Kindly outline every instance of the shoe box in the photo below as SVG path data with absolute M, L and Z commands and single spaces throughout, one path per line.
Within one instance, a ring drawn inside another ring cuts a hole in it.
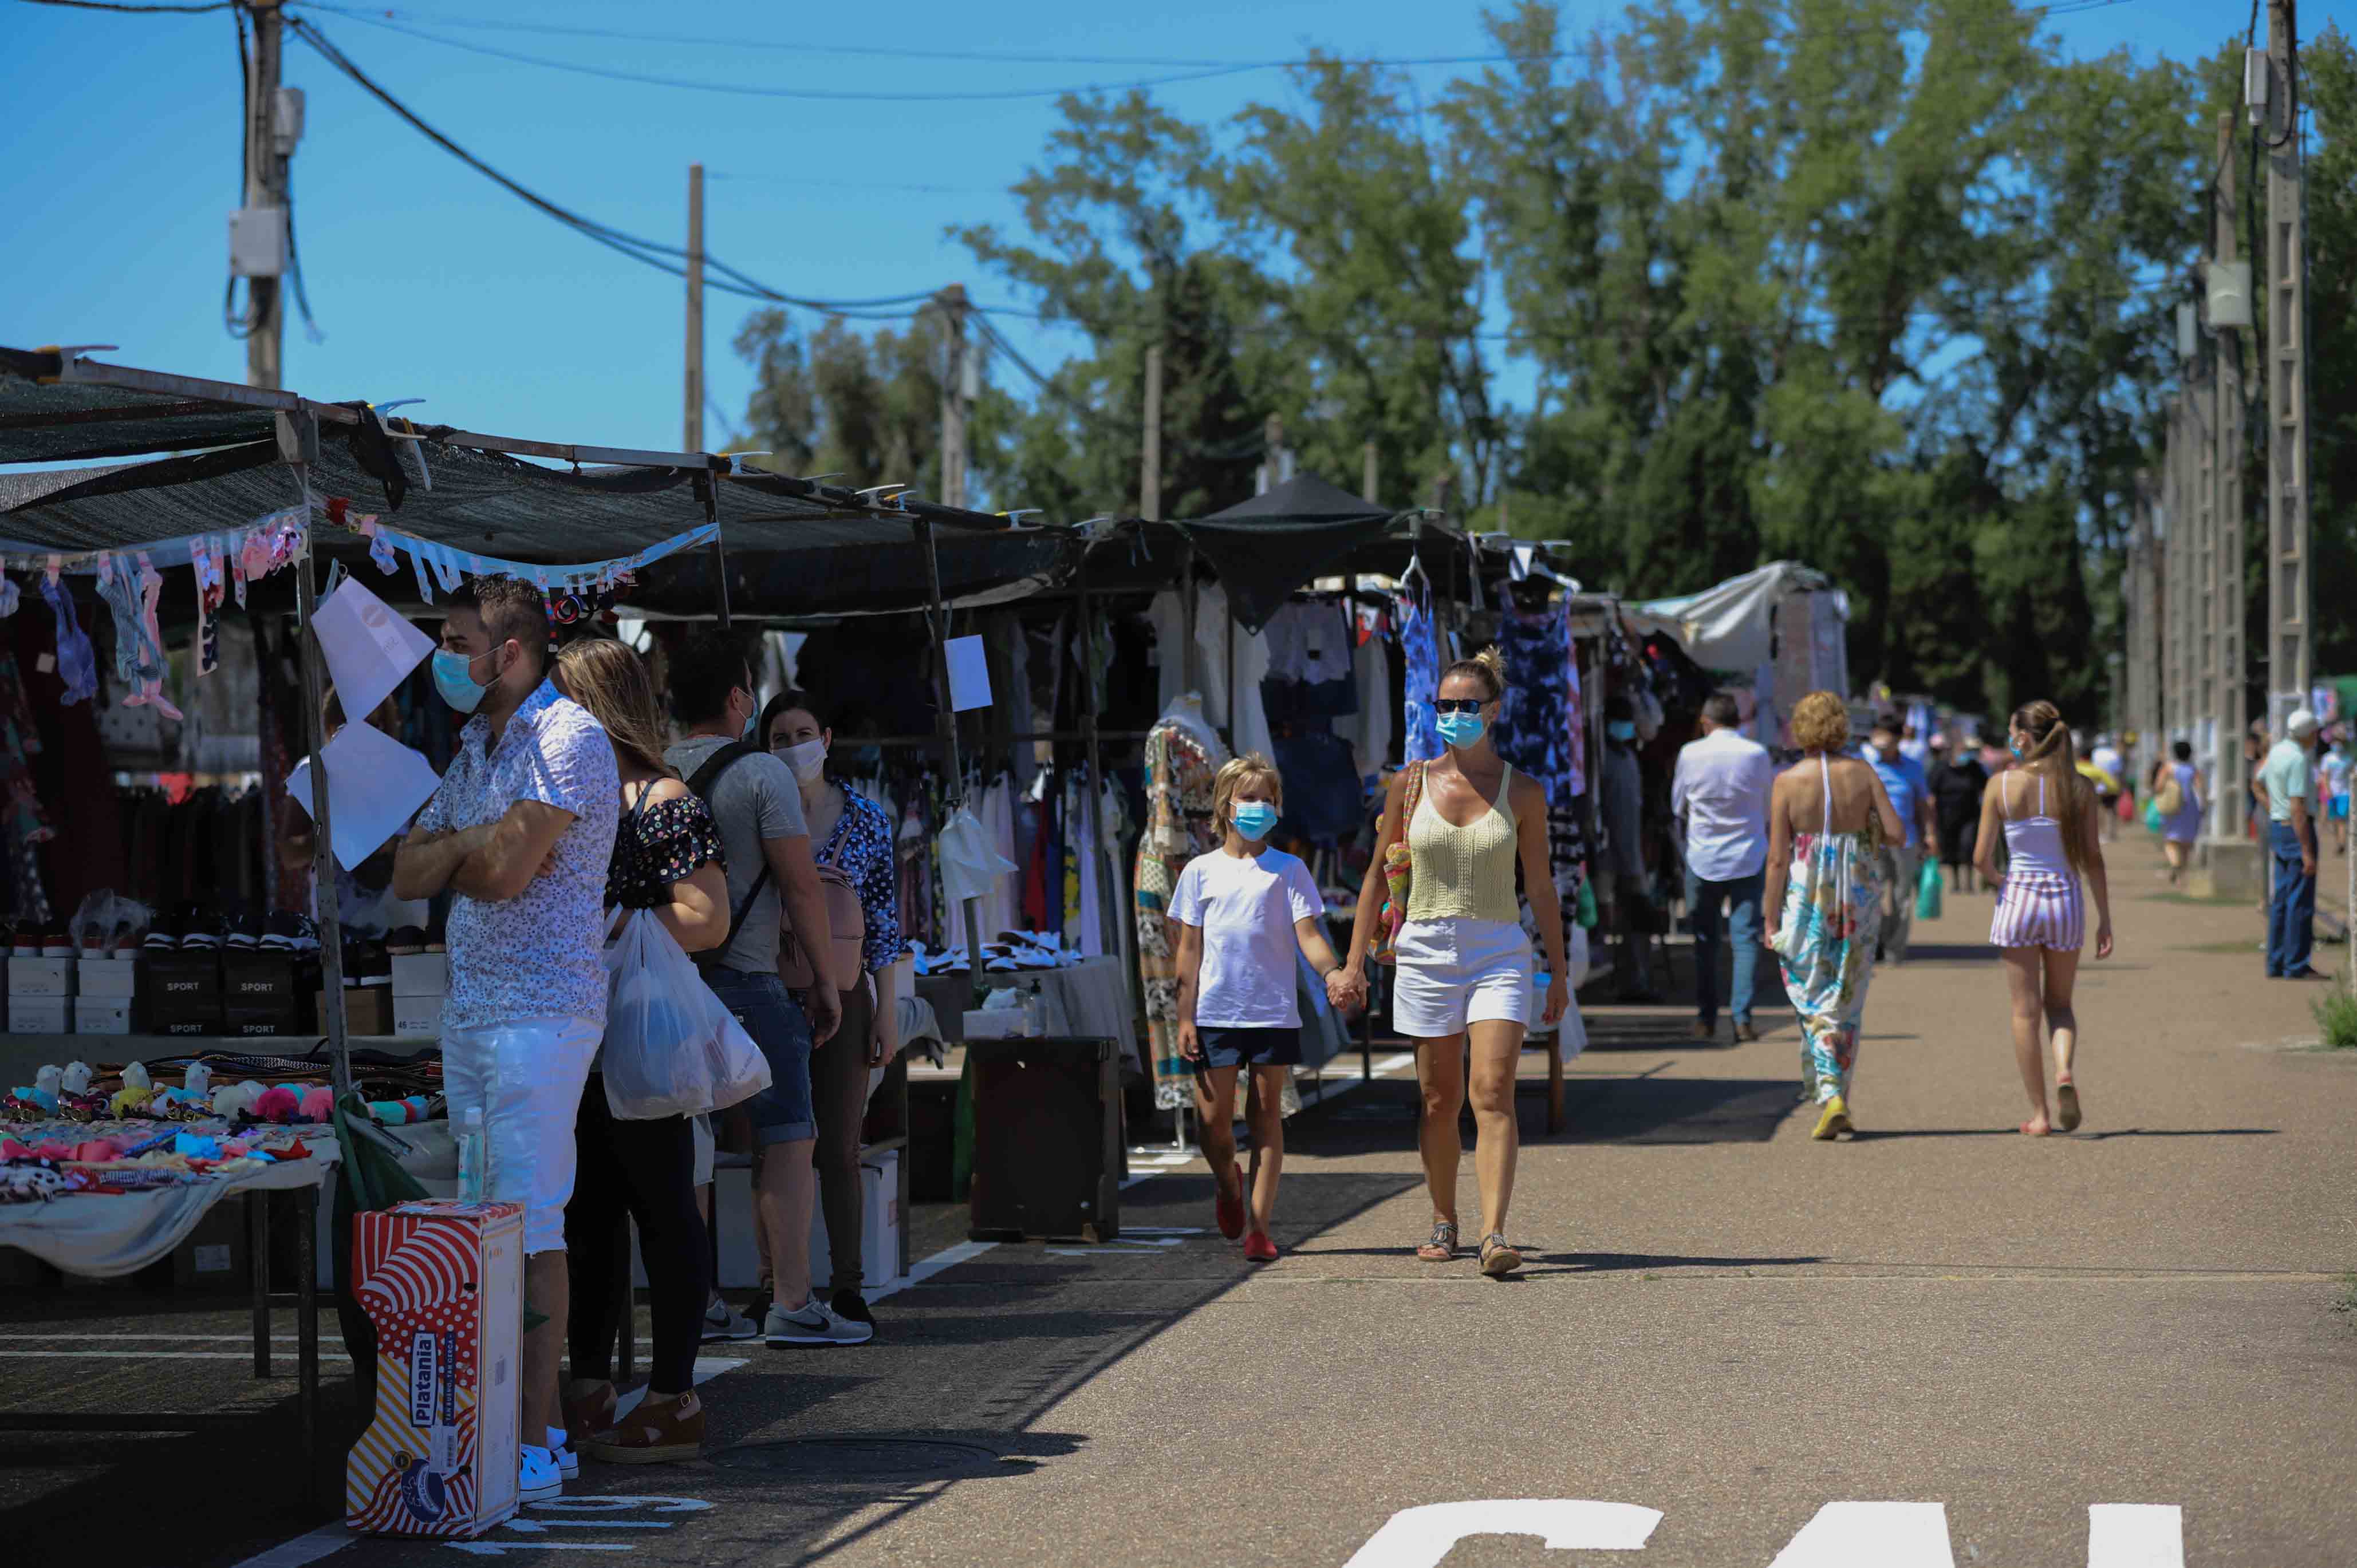
M 221 952 L 221 1033 L 228 1036 L 273 1036 L 296 1034 L 301 1029 L 305 988 L 299 983 L 296 956 L 291 952 L 231 947 Z
M 76 990 L 76 960 L 71 957 L 11 957 L 7 962 L 7 1003 L 8 1032 L 16 1034 L 63 1034 L 72 1032 L 73 1002 Z
M 136 987 L 147 1032 L 159 1035 L 219 1035 L 221 1031 L 223 1010 L 221 956 L 217 950 L 149 949 L 142 951 L 136 962 Z
M 350 1036 L 389 1036 L 396 1033 L 393 1022 L 393 1000 L 387 988 L 382 985 L 346 986 L 342 992 L 346 1032 Z M 324 990 L 314 993 L 314 1004 L 322 1021 L 327 1016 L 328 998 Z
M 411 954 L 397 953 L 391 956 L 393 1020 L 390 1032 L 402 1037 L 440 1039 L 443 1004 L 448 989 L 448 957 L 447 952 L 421 952 Z

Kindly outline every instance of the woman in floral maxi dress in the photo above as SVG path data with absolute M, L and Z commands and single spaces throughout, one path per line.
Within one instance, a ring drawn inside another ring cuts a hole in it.
M 1791 726 L 1803 760 L 1778 778 L 1770 799 L 1765 941 L 1780 957 L 1782 979 L 1803 1030 L 1803 1099 L 1813 1099 L 1821 1112 L 1813 1137 L 1829 1141 L 1850 1133 L 1849 1088 L 1880 918 L 1882 888 L 1877 863 L 1880 843 L 1901 836 L 1902 824 L 1871 767 L 1847 755 L 1849 725 L 1846 705 L 1833 693 L 1816 692 L 1803 698 L 1794 710 Z

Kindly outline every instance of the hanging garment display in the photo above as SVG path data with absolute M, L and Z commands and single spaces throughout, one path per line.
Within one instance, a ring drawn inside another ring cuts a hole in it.
M 1273 751 L 1261 683 L 1270 671 L 1270 650 L 1265 634 L 1248 633 L 1229 619 L 1227 596 L 1216 584 L 1197 589 L 1194 685 L 1187 682 L 1183 605 L 1177 590 L 1157 593 L 1148 611 L 1158 650 L 1161 706 L 1167 711 L 1174 700 L 1191 688 L 1201 699 L 1202 714 L 1211 725 L 1231 736 L 1236 752 Z M 1227 701 L 1232 685 L 1238 711 L 1231 721 Z
M 86 701 L 95 695 L 98 688 L 95 653 L 87 633 L 81 628 L 70 591 L 65 588 L 56 569 L 43 573 L 40 588 L 55 621 L 57 670 L 65 688 L 61 699 L 67 705 Z
M 1135 908 L 1139 969 L 1158 1110 L 1191 1106 L 1193 1074 L 1178 1049 L 1178 976 L 1175 950 L 1167 918 L 1169 897 L 1187 862 L 1218 845 L 1211 806 L 1215 776 L 1230 757 L 1194 706 L 1182 696 L 1149 733 L 1145 745 L 1148 819 L 1139 841 L 1135 866 Z
M 1353 628 L 1359 639 L 1353 656 L 1353 675 L 1358 690 L 1358 712 L 1351 719 L 1337 721 L 1336 729 L 1351 742 L 1355 768 L 1362 778 L 1373 778 L 1388 765 L 1394 735 L 1397 710 L 1392 699 L 1391 656 L 1387 642 L 1379 630 L 1362 621 Z
M 1403 762 L 1436 759 L 1444 750 L 1437 727 L 1437 713 L 1433 705 L 1437 697 L 1440 666 L 1438 636 L 1431 600 L 1404 593 L 1397 603 L 1404 672 L 1403 712 Z
M 1576 803 L 1582 789 L 1573 766 L 1573 742 L 1578 732 L 1577 684 L 1570 636 L 1570 607 L 1567 600 L 1536 612 L 1509 611 L 1499 619 L 1498 646 L 1505 665 L 1507 688 L 1501 702 L 1494 745 L 1501 757 L 1541 784 L 1545 795 L 1549 832 L 1550 866 L 1558 897 L 1570 905 L 1585 875 L 1586 846 Z

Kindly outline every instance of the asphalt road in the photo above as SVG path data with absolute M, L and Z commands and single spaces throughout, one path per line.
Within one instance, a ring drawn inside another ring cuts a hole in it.
M 1679 1014 L 1590 1009 L 1598 1045 L 1575 1067 L 1571 1129 L 1546 1139 L 1540 1097 L 1525 1095 L 1521 1185 L 1509 1226 L 1532 1264 L 1505 1284 L 1410 1255 L 1427 1225 L 1405 1081 L 1384 1082 L 1310 1109 L 1293 1124 L 1275 1264 L 1251 1271 L 1211 1228 L 1210 1176 L 1200 1164 L 1143 1181 L 1126 1193 L 1125 1243 L 1096 1249 L 998 1246 L 879 1305 L 877 1344 L 833 1352 L 727 1348 L 746 1362 L 705 1384 L 716 1438 L 704 1463 L 647 1471 L 590 1466 L 563 1509 L 537 1509 L 471 1550 L 557 1564 L 586 1550 L 631 1565 L 1079 1563 L 1495 1564 L 1548 1562 L 1537 1529 L 1566 1545 L 1643 1545 L 1647 1565 L 2166 1564 L 2202 1568 L 2296 1568 L 2357 1563 L 2357 1322 L 2333 1307 L 2357 1259 L 2349 1156 L 2357 1144 L 2357 1058 L 2304 1050 L 2312 990 L 2262 979 L 2254 911 L 2158 899 L 2141 843 L 2118 855 L 2120 954 L 2083 981 L 2081 1080 L 2089 1122 L 2077 1137 L 2023 1140 L 2001 973 L 1985 945 L 1988 900 L 1953 897 L 1907 963 L 1875 975 L 1854 1100 L 1861 1137 L 1818 1145 L 1793 1101 L 1798 1037 L 1787 1015 L 1756 1045 L 1670 1043 Z M 164 1466 L 237 1497 L 244 1480 L 192 1440 L 0 1439 L 0 1540 L 104 1540 L 113 1563 L 237 1563 L 301 1530 L 282 1505 L 86 1529 Z M 261 1561 L 374 1568 L 453 1549 L 321 1536 Z M 1 1403 L 58 1364 L 0 1360 Z

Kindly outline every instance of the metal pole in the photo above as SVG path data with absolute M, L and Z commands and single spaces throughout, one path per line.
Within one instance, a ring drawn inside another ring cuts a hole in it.
M 333 851 L 328 773 L 324 755 L 324 672 L 315 629 L 316 596 L 308 553 L 297 571 L 296 590 L 300 620 L 300 666 L 306 710 L 306 730 L 311 741 L 311 811 L 315 830 L 314 872 L 316 919 L 321 944 L 323 1014 L 319 1023 L 329 1045 L 334 1091 L 339 1102 L 352 1090 L 341 968 L 339 912 Z M 346 723 L 365 722 L 365 716 L 346 713 Z
M 1377 442 L 1370 440 L 1362 444 L 1362 466 L 1361 498 L 1372 502 L 1376 500 L 1379 475 L 1379 456 Z
M 952 705 L 946 650 L 949 629 L 948 611 L 943 593 L 932 524 L 920 517 L 911 521 L 925 560 L 930 600 L 928 618 L 934 634 L 938 725 L 948 782 L 948 798 L 952 811 L 967 804 L 954 710 Z M 980 984 L 985 972 L 979 939 L 979 898 L 970 897 L 961 901 L 973 983 Z
M 1162 488 L 1161 459 L 1161 413 L 1163 384 L 1163 353 L 1159 343 L 1147 347 L 1146 358 L 1139 510 L 1140 517 L 1148 521 L 1160 521 Z
M 2299 89 L 2291 70 L 2296 27 L 2293 0 L 2268 0 L 2270 88 L 2266 113 L 2268 243 L 2266 262 L 2268 414 L 2270 422 L 2269 501 L 2269 722 L 2278 731 L 2292 704 L 2307 702 L 2310 685 L 2309 452 L 2307 413 L 2304 177 L 2300 130 L 2293 100 Z
M 700 162 L 688 166 L 687 229 L 683 403 L 683 447 L 692 453 L 704 449 L 703 417 L 705 399 L 704 371 L 705 320 L 704 167 Z
M 963 285 L 953 284 L 944 288 L 939 297 L 946 317 L 948 351 L 942 403 L 942 502 L 951 508 L 966 505 L 967 471 L 966 409 L 964 385 L 967 373 L 966 297 Z
M 251 0 L 249 9 L 256 34 L 247 98 L 245 206 L 250 209 L 274 209 L 284 220 L 287 205 L 287 156 L 278 151 L 277 119 L 282 53 L 282 16 L 279 0 Z M 274 389 L 281 385 L 283 370 L 284 280 L 276 275 L 248 277 L 250 308 L 247 381 L 250 385 Z

